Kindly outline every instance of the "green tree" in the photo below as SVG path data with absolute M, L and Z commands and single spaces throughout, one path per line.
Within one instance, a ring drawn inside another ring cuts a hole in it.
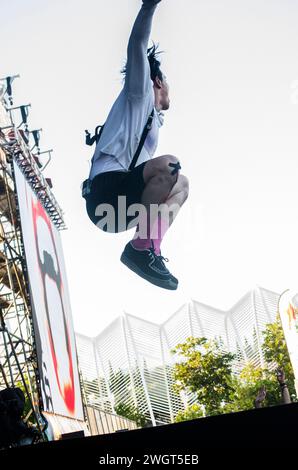
M 272 380 L 276 380 L 276 373 L 278 369 L 282 369 L 285 373 L 286 381 L 292 400 L 297 400 L 295 389 L 295 379 L 287 347 L 281 322 L 279 314 L 274 323 L 268 324 L 263 332 L 263 343 L 262 348 L 265 360 L 268 365 L 268 376 Z
M 115 407 L 115 411 L 118 415 L 132 420 L 136 422 L 137 426 L 142 427 L 144 427 L 147 422 L 147 420 L 146 416 L 137 409 L 137 408 L 130 404 L 126 403 L 120 403 Z
M 222 344 L 217 340 L 208 340 L 205 338 L 200 338 L 188 337 L 185 342 L 177 345 L 171 352 L 178 354 L 183 358 L 182 362 L 176 363 L 174 367 L 174 376 L 177 390 L 188 390 L 195 393 L 197 397 L 198 403 L 204 406 L 207 415 L 212 415 L 220 413 L 223 411 L 222 403 L 231 403 L 234 390 L 233 386 L 232 365 L 235 358 L 234 354 L 226 352 L 223 348 Z
M 235 361 L 236 356 L 225 351 L 222 342 L 215 340 L 208 340 L 204 338 L 188 338 L 183 344 L 178 344 L 172 352 L 181 355 L 183 360 L 174 366 L 174 377 L 176 381 L 176 389 L 188 391 L 195 393 L 198 401 L 198 407 L 203 406 L 207 415 L 245 410 L 254 408 L 256 398 L 260 390 L 265 389 L 266 394 L 261 406 L 274 406 L 282 403 L 281 391 L 277 376 L 278 369 L 282 369 L 285 373 L 286 381 L 292 400 L 297 400 L 295 392 L 294 375 L 279 315 L 274 323 L 268 324 L 262 334 L 262 351 L 265 362 L 263 369 L 252 362 L 247 364 L 240 370 Z M 190 407 L 185 412 L 181 412 L 176 416 L 178 420 L 194 419 L 196 411 Z M 245 348 L 247 353 L 256 351 L 256 330 L 253 334 L 253 347 L 244 339 Z
M 267 369 L 263 369 L 260 367 L 256 367 L 253 363 L 248 363 L 242 370 L 239 376 L 234 375 L 232 379 L 232 385 L 234 390 L 233 394 L 233 398 L 230 403 L 225 404 L 223 408 L 223 412 L 233 412 L 251 409 L 255 407 L 255 400 L 260 389 L 265 388 L 266 392 L 266 396 L 262 406 L 270 406 L 280 404 L 281 400 L 279 385 L 276 378 L 274 378 L 269 374 Z
M 179 422 L 195 419 L 199 418 L 203 416 L 204 416 L 204 412 L 203 408 L 199 405 L 198 404 L 194 404 L 183 410 L 179 411 L 177 415 L 176 416 L 174 421 L 178 423 Z

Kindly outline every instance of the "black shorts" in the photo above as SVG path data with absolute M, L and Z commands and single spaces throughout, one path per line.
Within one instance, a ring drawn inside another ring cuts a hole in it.
M 127 230 L 129 224 L 133 225 L 133 220 L 137 218 L 138 214 L 132 215 L 127 215 L 127 208 L 133 204 L 140 204 L 142 195 L 145 185 L 143 174 L 144 165 L 148 162 L 144 162 L 130 171 L 111 171 L 98 174 L 92 179 L 91 186 L 91 192 L 85 197 L 86 201 L 86 208 L 88 215 L 92 222 L 104 231 L 116 233 Z M 97 207 L 102 204 L 108 204 L 110 207 L 101 206 L 101 208 Z M 125 196 L 120 203 L 118 197 Z M 125 202 L 125 213 L 124 210 L 124 200 Z M 110 210 L 111 205 L 114 211 Z M 112 216 L 112 212 L 114 212 L 114 217 Z M 95 213 L 97 208 L 97 214 Z

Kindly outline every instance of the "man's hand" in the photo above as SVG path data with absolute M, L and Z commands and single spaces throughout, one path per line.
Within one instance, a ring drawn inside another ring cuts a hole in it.
M 152 6 L 157 4 L 162 0 L 142 0 L 144 5 L 147 6 Z

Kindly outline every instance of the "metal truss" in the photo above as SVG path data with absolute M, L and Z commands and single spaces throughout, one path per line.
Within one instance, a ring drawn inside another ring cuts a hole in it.
M 52 194 L 48 183 L 40 171 L 34 157 L 29 148 L 20 129 L 16 127 L 3 96 L 0 100 L 0 389 L 11 387 L 21 387 L 25 393 L 30 406 L 26 419 L 33 421 L 40 433 L 40 439 L 45 440 L 43 430 L 45 422 L 42 415 L 42 403 L 35 342 L 28 275 L 23 242 L 18 199 L 13 164 L 15 160 L 35 193 L 42 203 L 56 226 L 60 229 L 65 229 L 62 212 Z

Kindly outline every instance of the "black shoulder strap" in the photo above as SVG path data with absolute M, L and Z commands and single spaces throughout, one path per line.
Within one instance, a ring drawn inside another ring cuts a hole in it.
M 129 167 L 129 170 L 132 170 L 135 166 L 138 158 L 140 154 L 146 138 L 148 133 L 152 126 L 152 123 L 154 115 L 154 107 L 150 115 L 143 131 L 143 133 L 137 149 L 132 161 Z
M 148 119 L 142 134 L 138 147 L 131 163 L 128 170 L 132 170 L 135 166 L 138 158 L 140 154 L 146 138 L 148 133 L 152 126 L 152 123 L 154 115 L 154 107 Z M 95 143 L 97 144 L 104 128 L 105 123 L 104 125 L 96 127 L 94 136 L 92 138 L 90 134 L 91 133 L 86 130 L 85 129 L 86 137 L 86 144 L 90 146 L 91 146 Z M 98 132 L 99 127 L 100 131 Z

